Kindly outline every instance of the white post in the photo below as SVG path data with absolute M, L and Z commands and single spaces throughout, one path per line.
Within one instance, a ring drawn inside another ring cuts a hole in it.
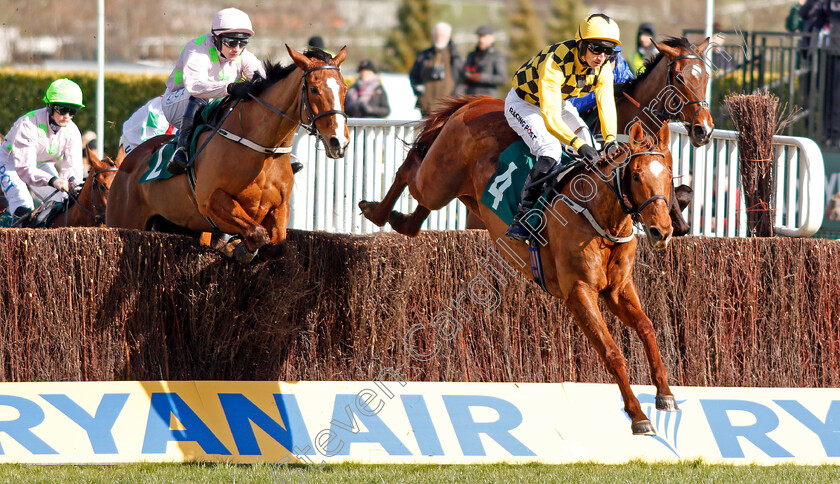
M 705 37 L 711 39 L 713 34 L 714 8 L 715 0 L 706 0 L 706 12 L 705 33 Z M 706 102 L 711 103 L 712 82 L 711 81 L 712 73 L 710 69 L 709 74 L 710 78 L 706 88 Z M 707 49 L 707 66 L 712 65 L 711 61 L 712 49 Z
M 104 110 L 105 99 L 104 80 L 105 47 L 104 40 L 105 12 L 105 0 L 98 0 L 98 17 L 97 40 L 97 58 L 98 62 L 96 92 L 97 105 L 96 118 L 97 156 L 102 160 L 104 152 L 104 123 L 105 119 Z

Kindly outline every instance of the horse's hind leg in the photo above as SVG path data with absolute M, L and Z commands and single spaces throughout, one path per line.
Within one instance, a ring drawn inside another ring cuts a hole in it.
M 642 342 L 648 361 L 652 380 L 657 389 L 656 402 L 656 408 L 660 410 L 677 411 L 678 407 L 668 385 L 668 375 L 659 353 L 652 322 L 642 310 L 636 288 L 631 279 L 621 288 L 605 294 L 605 301 L 608 307 L 625 325 L 634 330 Z
M 391 217 L 391 213 L 400 195 L 414 177 L 416 173 L 421 161 L 413 150 L 409 152 L 406 159 L 397 171 L 394 182 L 381 202 L 360 201 L 358 205 L 365 217 L 377 226 L 382 227 Z
M 609 332 L 598 306 L 598 295 L 596 291 L 584 283 L 578 283 L 571 291 L 566 301 L 566 305 L 574 315 L 578 324 L 604 363 L 608 372 L 612 375 L 620 390 L 624 403 L 625 410 L 632 421 L 631 427 L 633 434 L 656 434 L 649 419 L 644 413 L 638 400 L 632 391 L 626 371 L 626 362 L 619 349 Z

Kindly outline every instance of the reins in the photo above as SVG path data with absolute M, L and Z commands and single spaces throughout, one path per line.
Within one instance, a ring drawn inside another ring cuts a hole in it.
M 640 212 L 651 203 L 657 200 L 665 200 L 669 209 L 671 204 L 669 199 L 663 195 L 654 195 L 635 207 L 631 197 L 624 191 L 624 168 L 633 158 L 644 155 L 665 157 L 664 153 L 656 151 L 645 151 L 636 153 L 629 153 L 626 160 L 616 166 L 611 170 L 612 178 L 611 182 L 604 181 L 618 201 L 623 213 L 629 215 L 635 223 L 640 223 Z M 613 235 L 603 228 L 587 207 L 576 202 L 564 194 L 558 193 L 558 198 L 566 204 L 574 213 L 583 215 L 597 233 L 602 237 L 614 243 L 620 244 L 628 242 L 634 238 L 633 232 L 626 236 Z

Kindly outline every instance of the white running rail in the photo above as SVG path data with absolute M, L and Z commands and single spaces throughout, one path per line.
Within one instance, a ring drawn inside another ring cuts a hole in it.
M 362 217 L 357 205 L 360 200 L 379 201 L 384 197 L 404 159 L 414 135 L 416 121 L 349 119 L 350 143 L 345 157 L 336 161 L 325 157 L 322 145 L 316 147 L 314 137 L 299 133 L 295 140 L 293 153 L 304 165 L 304 170 L 296 175 L 289 228 L 360 234 L 392 229 L 377 227 Z M 694 200 L 684 213 L 691 226 L 691 235 L 747 237 L 746 213 L 738 173 L 737 133 L 715 129 L 711 143 L 698 149 L 691 146 L 685 130 L 681 125 L 671 123 L 672 140 L 671 147 L 677 184 L 687 184 L 694 189 Z M 824 210 L 824 170 L 821 152 L 811 139 L 776 135 L 774 139 L 777 159 L 775 213 L 774 229 L 779 236 L 806 237 L 814 234 L 821 226 Z M 467 208 L 457 199 L 441 210 L 432 212 L 422 228 L 431 230 L 462 229 L 466 227 Z M 412 212 L 417 205 L 405 189 L 394 209 L 404 213 Z

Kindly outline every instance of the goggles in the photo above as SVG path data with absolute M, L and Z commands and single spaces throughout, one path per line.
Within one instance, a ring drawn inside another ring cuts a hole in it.
M 233 48 L 240 47 L 244 48 L 249 43 L 249 39 L 241 39 L 225 37 L 221 37 L 222 44 L 229 48 Z
M 53 111 L 61 115 L 68 115 L 72 117 L 76 115 L 78 111 L 78 107 L 72 106 L 59 105 L 55 104 L 57 105 L 52 105 Z
M 614 55 L 615 51 L 615 47 L 611 46 L 589 42 L 587 45 L 588 50 L 593 54 L 597 55 L 604 54 L 608 57 Z

